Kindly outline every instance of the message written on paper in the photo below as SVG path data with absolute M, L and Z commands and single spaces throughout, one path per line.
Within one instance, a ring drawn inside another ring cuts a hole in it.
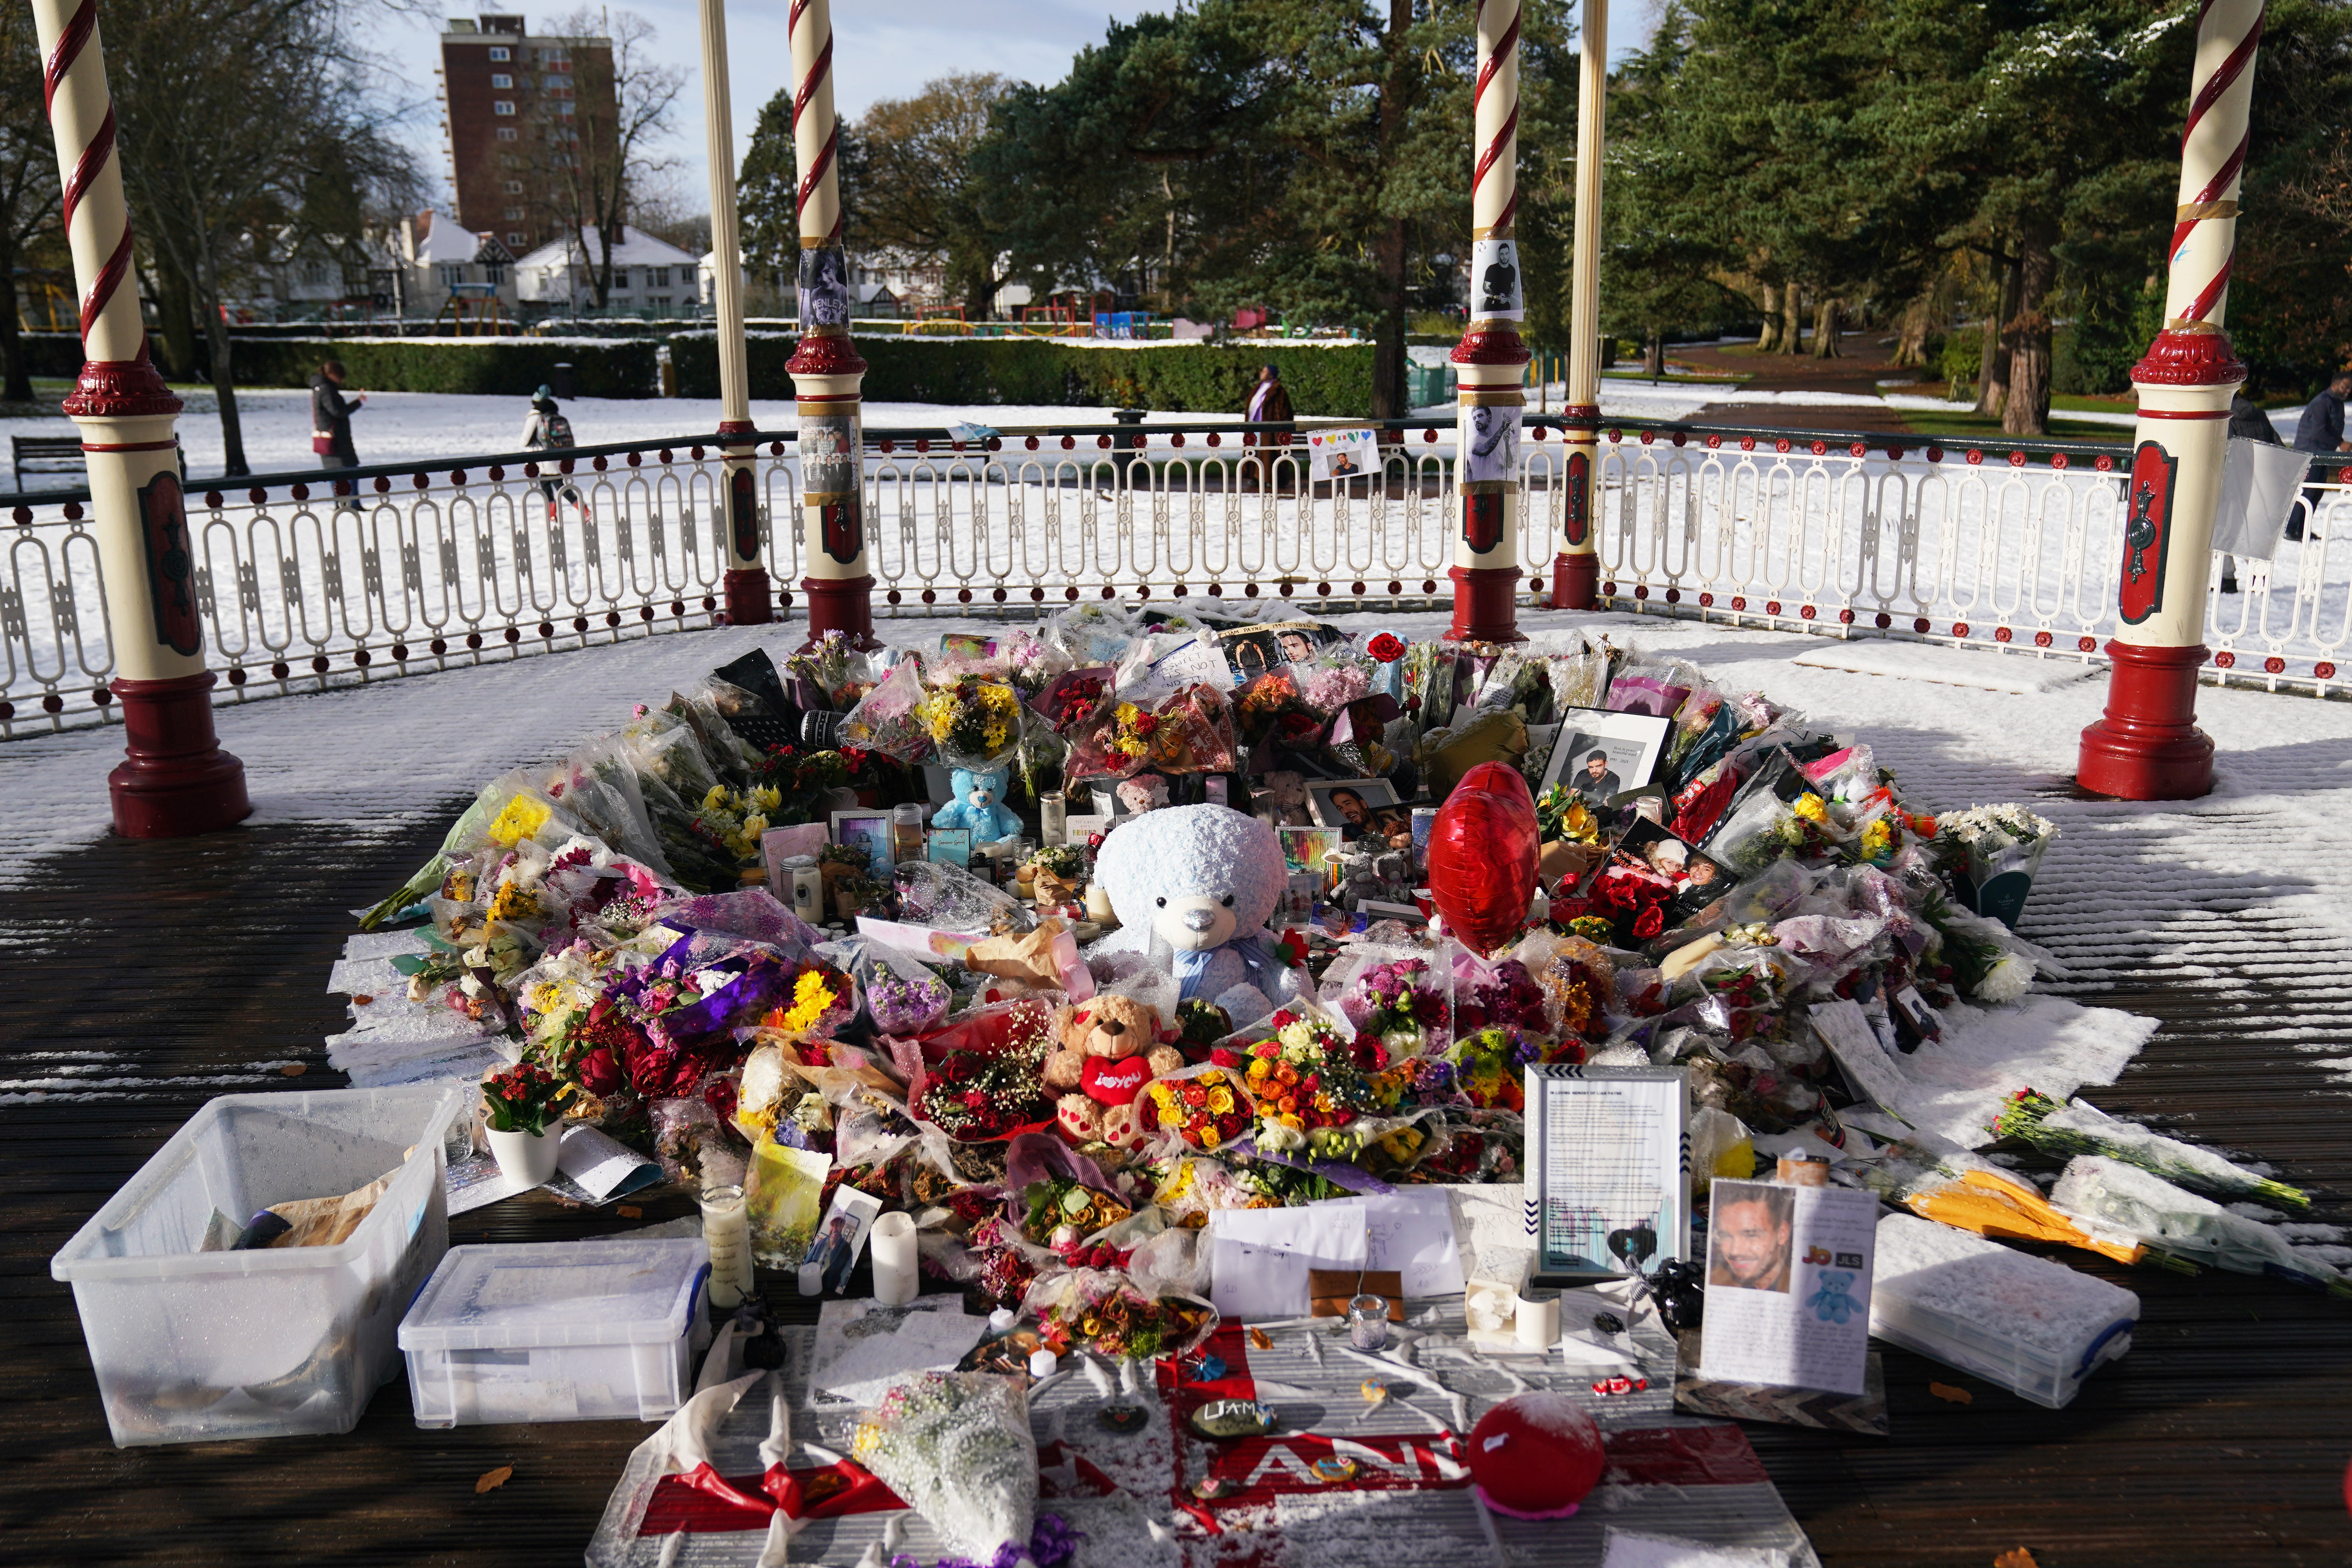
M 1871 1194 L 1845 1189 L 1801 1187 L 1768 1182 L 1717 1180 L 1712 1184 L 1701 1363 L 1708 1379 L 1858 1394 L 1864 1393 L 1877 1203 Z

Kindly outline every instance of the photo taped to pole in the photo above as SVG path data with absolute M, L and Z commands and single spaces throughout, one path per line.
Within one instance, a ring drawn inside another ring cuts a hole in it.
M 846 331 L 851 313 L 846 258 L 843 247 L 827 244 L 802 249 L 796 279 L 800 319 L 803 333 L 825 330 Z
M 2136 451 L 2127 490 L 2127 516 L 2118 600 L 2119 617 L 2127 625 L 2139 625 L 2162 609 L 2179 458 L 2152 440 L 2141 442 Z
M 1689 1252 L 1689 1158 L 1687 1074 L 1675 1068 L 1604 1068 L 1555 1064 L 1526 1068 L 1528 1219 L 1538 1284 L 1563 1284 L 1639 1272 L 1652 1275 L 1662 1261 L 1684 1259 Z
M 1523 320 L 1525 316 L 1521 281 L 1522 275 L 1515 240 L 1507 237 L 1474 239 L 1471 273 L 1475 297 L 1471 313 L 1474 320 Z

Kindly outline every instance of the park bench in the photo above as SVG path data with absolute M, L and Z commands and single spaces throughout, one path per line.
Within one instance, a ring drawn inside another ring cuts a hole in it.
M 11 437 L 12 464 L 17 493 L 25 491 L 24 477 L 31 471 L 80 475 L 85 471 L 81 438 L 76 437 Z

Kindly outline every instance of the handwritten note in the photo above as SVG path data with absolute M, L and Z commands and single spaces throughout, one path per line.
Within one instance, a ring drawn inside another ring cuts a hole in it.
M 1263 1321 L 1304 1316 L 1310 1310 L 1309 1272 L 1314 1269 L 1362 1269 L 1369 1266 L 1369 1237 L 1364 1210 L 1352 1206 L 1317 1205 L 1299 1208 L 1213 1211 L 1210 1216 L 1213 1279 L 1211 1301 L 1228 1321 Z

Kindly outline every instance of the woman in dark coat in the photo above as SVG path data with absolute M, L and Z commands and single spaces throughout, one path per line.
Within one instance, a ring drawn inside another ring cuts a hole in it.
M 340 361 L 323 362 L 310 382 L 313 418 L 313 447 L 324 469 L 356 468 L 358 463 L 351 429 L 351 417 L 367 401 L 364 392 L 346 396 L 342 390 L 347 372 Z M 357 510 L 355 501 L 344 500 L 338 503 L 341 509 Z M 341 483 L 336 487 L 339 493 L 344 493 Z

